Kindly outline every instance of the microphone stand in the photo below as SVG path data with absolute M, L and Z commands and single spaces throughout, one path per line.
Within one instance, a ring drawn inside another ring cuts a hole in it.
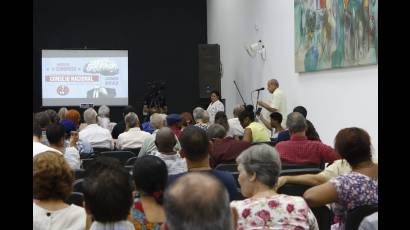
M 235 81 L 233 81 L 240 96 L 244 105 L 245 108 L 246 106 L 246 104 L 243 98 L 237 85 Z

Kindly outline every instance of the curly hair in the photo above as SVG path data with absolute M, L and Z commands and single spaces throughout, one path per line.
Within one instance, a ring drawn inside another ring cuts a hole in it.
M 74 175 L 73 171 L 70 167 L 66 161 L 63 156 L 55 152 L 48 151 L 36 155 L 33 159 L 33 199 L 44 200 L 54 199 L 61 200 L 66 200 L 70 194 L 72 190 L 72 186 L 74 179 Z

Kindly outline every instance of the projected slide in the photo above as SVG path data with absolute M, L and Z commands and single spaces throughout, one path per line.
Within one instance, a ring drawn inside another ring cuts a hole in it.
M 128 105 L 128 51 L 120 50 L 42 50 L 42 102 L 43 106 L 78 106 L 84 103 L 91 103 L 95 105 Z

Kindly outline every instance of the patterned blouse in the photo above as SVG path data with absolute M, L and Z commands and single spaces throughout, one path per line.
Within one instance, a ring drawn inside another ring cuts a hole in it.
M 336 229 L 340 228 L 343 229 L 343 223 L 347 212 L 359 206 L 366 205 L 378 204 L 378 181 L 371 178 L 365 175 L 355 172 L 351 172 L 344 175 L 333 178 L 329 181 L 332 185 L 336 187 L 337 193 L 337 202 L 332 204 L 332 209 L 335 215 L 335 222 L 340 223 L 340 227 L 336 226 L 332 226 L 332 228 Z
M 239 217 L 237 230 L 256 229 L 277 230 L 281 229 L 286 230 L 307 230 L 311 229 L 318 230 L 318 224 L 314 215 L 302 197 L 290 196 L 283 194 L 269 196 L 258 198 L 250 198 L 240 201 L 232 201 L 230 206 L 235 208 L 238 212 Z
M 131 222 L 134 224 L 135 230 L 159 230 L 161 225 L 161 224 L 150 223 L 146 218 L 142 205 L 140 198 L 136 198 L 134 201 L 134 205 L 132 208 L 131 213 L 132 219 L 131 217 Z

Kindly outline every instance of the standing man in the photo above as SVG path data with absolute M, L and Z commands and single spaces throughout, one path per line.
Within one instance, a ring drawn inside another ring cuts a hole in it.
M 263 117 L 268 118 L 269 124 L 270 122 L 270 114 L 273 112 L 279 112 L 282 116 L 284 118 L 282 121 L 282 126 L 284 127 L 286 126 L 287 108 L 287 102 L 286 97 L 281 89 L 279 89 L 279 83 L 276 79 L 272 79 L 268 81 L 267 86 L 269 93 L 274 94 L 270 98 L 267 103 L 262 101 L 257 101 L 258 105 L 264 108 L 262 111 Z

